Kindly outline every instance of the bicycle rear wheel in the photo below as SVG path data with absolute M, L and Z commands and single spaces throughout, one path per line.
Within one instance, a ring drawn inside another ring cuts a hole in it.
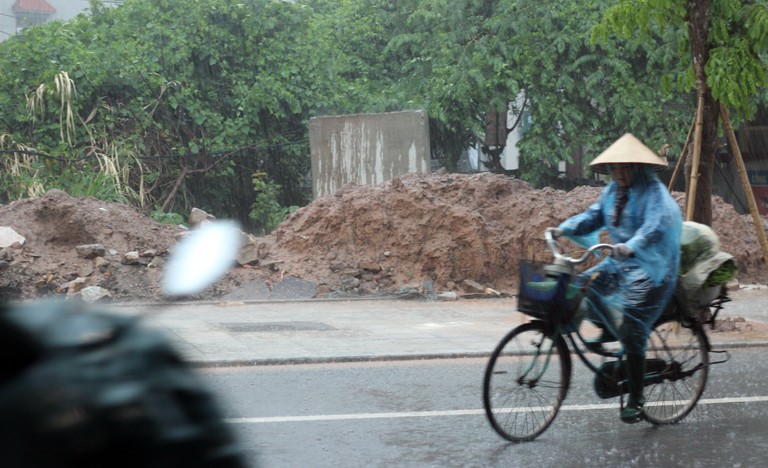
M 484 375 L 483 396 L 485 413 L 494 430 L 505 439 L 515 442 L 532 440 L 546 430 L 556 416 L 567 393 L 571 374 L 571 361 L 567 345 L 560 335 L 555 340 L 543 322 L 535 321 L 517 327 L 503 338 L 491 355 Z
M 657 324 L 649 337 L 646 355 L 646 364 L 655 368 L 647 371 L 645 392 L 646 402 L 643 408 L 644 417 L 654 425 L 677 423 L 690 413 L 703 393 L 708 376 L 709 356 L 706 336 L 701 324 L 670 319 Z

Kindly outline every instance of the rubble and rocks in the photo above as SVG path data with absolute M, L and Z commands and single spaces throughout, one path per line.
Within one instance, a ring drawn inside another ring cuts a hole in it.
M 156 300 L 162 297 L 159 286 L 161 273 L 158 269 L 149 269 L 144 265 L 123 265 L 121 256 L 130 251 L 142 252 L 153 249 L 162 257 L 176 242 L 176 235 L 181 229 L 176 226 L 157 223 L 140 213 L 136 208 L 123 204 L 104 202 L 88 197 L 72 197 L 60 190 L 51 190 L 40 198 L 19 200 L 6 205 L 0 205 L 0 226 L 9 226 L 27 240 L 22 247 L 15 250 L 7 269 L 0 273 L 0 294 L 5 299 L 26 299 L 49 296 L 65 296 L 70 293 L 71 282 L 80 279 L 81 287 L 97 286 L 107 291 L 113 299 L 125 301 L 140 300 Z
M 92 259 L 97 257 L 101 257 L 103 258 L 106 253 L 106 250 L 102 244 L 85 244 L 83 245 L 79 245 L 75 247 L 77 253 L 81 258 L 88 259 Z
M 291 214 L 271 235 L 258 237 L 244 232 L 238 262 L 223 279 L 194 298 L 203 299 L 264 297 L 266 291 L 292 290 L 315 297 L 384 294 L 396 296 L 445 294 L 442 298 L 507 296 L 516 292 L 519 260 L 547 261 L 552 258 L 543 241 L 544 230 L 585 209 L 599 196 L 600 187 L 580 187 L 568 192 L 548 188 L 536 190 L 524 182 L 499 175 L 409 174 L 374 187 L 348 184 L 334 195 L 322 197 Z M 82 277 L 82 290 L 91 286 L 105 289 L 113 301 L 152 301 L 164 299 L 160 284 L 166 257 L 186 231 L 185 227 L 157 223 L 130 206 L 83 197 L 74 197 L 53 189 L 40 198 L 20 200 L 0 207 L 0 226 L 9 227 L 25 239 L 23 245 L 3 250 L 4 267 L 0 269 L 0 292 L 7 298 L 19 299 L 68 294 L 67 283 Z M 722 250 L 735 256 L 739 267 L 738 279 L 741 284 L 768 284 L 768 274 L 750 215 L 741 215 L 716 196 L 713 200 L 713 228 L 720 237 Z M 195 209 L 194 222 L 200 224 L 214 218 L 206 213 Z M 682 205 L 685 194 L 675 193 L 674 198 Z
M 209 214 L 202 210 L 198 208 L 192 208 L 189 215 L 187 219 L 188 225 L 192 228 L 196 227 L 206 222 L 216 220 L 215 216 Z
M 110 292 L 107 290 L 98 286 L 87 286 L 80 291 L 80 295 L 81 299 L 88 303 L 96 303 L 94 302 L 109 300 L 111 296 Z
M 26 240 L 23 236 L 19 235 L 13 228 L 5 226 L 0 226 L 0 248 L 4 249 L 10 247 L 17 248 L 21 248 Z
M 712 331 L 715 333 L 723 333 L 737 331 L 747 330 L 751 330 L 753 326 L 749 323 L 742 317 L 725 317 L 727 318 L 715 320 L 715 325 Z

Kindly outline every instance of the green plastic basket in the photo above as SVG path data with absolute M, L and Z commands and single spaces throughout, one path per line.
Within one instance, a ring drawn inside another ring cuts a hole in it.
M 549 264 L 524 260 L 520 265 L 520 281 L 518 301 L 518 311 L 539 319 L 561 323 L 567 323 L 572 320 L 583 296 L 587 280 L 582 276 L 548 272 L 544 268 Z

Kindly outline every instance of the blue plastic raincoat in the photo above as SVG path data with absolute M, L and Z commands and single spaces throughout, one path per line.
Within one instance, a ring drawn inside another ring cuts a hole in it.
M 634 180 L 628 190 L 628 200 L 619 217 L 618 224 L 614 221 L 618 184 L 612 181 L 604 190 L 599 199 L 584 212 L 565 221 L 559 227 L 564 235 L 585 247 L 599 242 L 599 231 L 606 229 L 612 244 L 624 243 L 634 250 L 634 257 L 618 258 L 610 256 L 584 274 L 593 277 L 599 273 L 592 283 L 585 298 L 588 319 L 600 322 L 622 341 L 625 353 L 644 354 L 653 324 L 673 295 L 679 270 L 682 217 L 679 207 L 650 167 L 638 164 L 635 169 Z

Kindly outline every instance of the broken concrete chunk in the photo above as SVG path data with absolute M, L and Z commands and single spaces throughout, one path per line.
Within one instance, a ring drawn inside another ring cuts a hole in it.
M 83 301 L 90 303 L 94 303 L 99 301 L 103 302 L 111 297 L 111 293 L 107 290 L 98 286 L 89 286 L 82 289 L 79 294 Z
M 345 277 L 341 279 L 341 286 L 344 291 L 348 291 L 353 290 L 359 287 L 361 283 L 359 278 L 353 277 Z
M 735 322 L 730 320 L 716 320 L 716 326 L 715 330 L 719 332 L 734 332 L 737 328 Z
M 240 246 L 242 247 L 253 244 L 257 244 L 259 239 L 255 236 L 241 231 L 240 242 Z
M 15 257 L 13 254 L 13 250 L 10 248 L 3 248 L 1 249 L 0 250 L 0 260 L 5 260 L 3 261 L 11 262 L 13 261 Z
M 243 265 L 256 264 L 263 257 L 258 244 L 246 244 L 239 250 L 237 259 L 237 263 L 242 266 Z
M 373 262 L 361 262 L 358 264 L 358 268 L 371 272 L 376 273 L 380 272 L 382 270 L 382 266 L 380 264 Z
M 260 279 L 255 279 L 241 284 L 239 287 L 223 296 L 221 300 L 230 301 L 259 300 L 270 299 L 271 290 L 265 281 Z
M 190 227 L 195 227 L 205 222 L 215 220 L 216 218 L 202 210 L 197 208 L 192 208 L 192 209 L 188 217 L 188 222 Z
M 363 275 L 364 271 L 359 269 L 352 268 L 348 268 L 340 272 L 341 275 L 346 276 L 355 277 L 359 278 Z
M 4 226 L 0 228 L 0 248 L 14 247 L 15 248 L 21 247 L 25 243 L 26 239 L 15 231 L 13 228 Z
M 86 259 L 90 259 L 101 256 L 103 257 L 106 253 L 105 247 L 101 244 L 83 244 L 75 247 L 78 256 Z
M 333 272 L 337 272 L 348 269 L 349 268 L 347 264 L 343 263 L 334 263 L 329 266 L 329 269 Z
M 463 282 L 466 287 L 470 290 L 476 292 L 484 292 L 486 288 L 486 287 L 477 282 L 470 279 L 465 279 Z
M 317 285 L 312 282 L 289 276 L 286 276 L 278 283 L 274 285 L 271 291 L 270 299 L 310 299 L 315 297 L 317 293 Z
M 137 251 L 132 251 L 124 254 L 122 263 L 128 265 L 135 264 L 139 263 L 140 257 L 139 252 Z
M 444 292 L 437 295 L 438 300 L 443 301 L 453 301 L 457 300 L 457 296 L 456 292 L 452 291 L 447 291 L 449 292 Z
M 87 277 L 93 274 L 94 269 L 93 265 L 87 264 L 82 266 L 78 269 L 77 274 L 80 277 Z
M 71 281 L 65 283 L 60 286 L 60 288 L 62 291 L 66 290 L 68 297 L 77 293 L 85 287 L 85 282 L 86 282 L 85 278 L 79 277 Z

